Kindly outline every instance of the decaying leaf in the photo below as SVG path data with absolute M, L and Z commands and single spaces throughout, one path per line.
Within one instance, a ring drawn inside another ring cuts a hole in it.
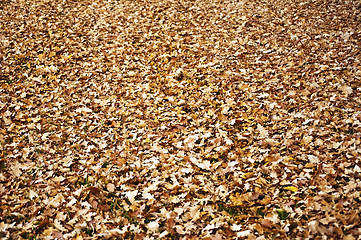
M 361 10 L 359 1 L 284 0 L 276 1 L 163 0 L 151 1 L 104 1 L 98 0 L 64 1 L 27 0 L 23 1 L 0 1 L 0 239 L 214 239 L 358 239 L 360 235 L 361 145 L 361 105 L 360 22 Z

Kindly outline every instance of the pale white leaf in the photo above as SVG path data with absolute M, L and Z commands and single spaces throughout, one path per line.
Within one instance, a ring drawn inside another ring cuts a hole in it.
M 159 224 L 158 221 L 152 221 L 154 222 L 149 222 L 147 225 L 148 230 L 151 232 L 157 232 L 159 228 Z
M 133 190 L 135 191 L 131 191 L 125 192 L 125 195 L 132 204 L 135 204 L 135 197 L 137 196 L 138 192 L 138 190 Z
M 237 233 L 237 237 L 246 237 L 251 234 L 251 230 L 244 230 L 246 231 L 242 231 Z
M 30 190 L 29 193 L 29 197 L 32 201 L 33 199 L 38 197 L 38 194 L 32 190 Z

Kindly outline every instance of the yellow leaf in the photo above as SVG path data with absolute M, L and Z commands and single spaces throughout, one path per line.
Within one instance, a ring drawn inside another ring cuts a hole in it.
M 45 58 L 45 54 L 43 53 L 41 54 L 39 54 L 38 57 L 39 60 L 43 60 Z
M 235 206 L 241 206 L 243 201 L 242 200 L 241 195 L 240 197 L 239 193 L 235 193 L 237 194 L 234 196 L 230 195 L 232 196 L 229 197 L 232 202 Z
M 293 192 L 297 192 L 298 190 L 298 188 L 296 187 L 291 187 L 293 186 L 289 187 L 284 187 L 284 190 L 288 190 Z
M 254 176 L 254 173 L 252 172 L 247 172 L 249 173 L 245 173 L 241 176 L 243 177 L 241 178 L 248 179 Z
M 159 119 L 160 122 L 163 122 L 168 120 L 170 119 L 166 117 L 164 118 Z

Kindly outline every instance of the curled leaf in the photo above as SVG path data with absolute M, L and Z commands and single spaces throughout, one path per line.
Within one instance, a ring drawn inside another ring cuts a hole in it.
M 284 190 L 292 191 L 293 192 L 297 192 L 298 190 L 298 188 L 296 187 L 291 186 L 289 187 L 284 187 Z

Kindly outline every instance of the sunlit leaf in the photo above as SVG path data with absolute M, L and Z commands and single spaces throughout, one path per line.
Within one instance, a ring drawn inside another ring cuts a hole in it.
M 297 192 L 298 190 L 298 188 L 296 187 L 290 186 L 288 187 L 284 187 L 284 190 L 288 190 L 293 192 Z

